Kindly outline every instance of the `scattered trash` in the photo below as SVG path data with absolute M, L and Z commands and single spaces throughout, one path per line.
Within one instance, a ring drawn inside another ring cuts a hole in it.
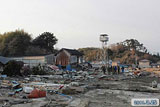
M 139 76 L 147 76 L 151 75 L 151 72 L 141 72 L 140 71 Z
M 157 88 L 158 83 L 156 82 L 158 81 L 152 81 L 152 88 Z
M 29 94 L 30 93 L 34 90 L 32 87 L 23 87 L 23 90 L 24 92 Z
M 18 88 L 20 89 L 15 89 L 15 93 L 16 91 L 17 93 L 23 90 L 23 88 Z
M 11 96 L 15 95 L 15 92 L 9 92 L 8 95 Z
M 74 89 L 68 88 L 70 87 L 66 87 L 61 89 L 61 93 L 69 95 L 76 94 L 76 90 Z
M 75 87 L 79 86 L 79 83 L 77 82 L 72 82 L 68 85 L 73 86 L 77 86 Z
M 134 75 L 136 75 L 140 74 L 140 71 L 134 71 Z
M 58 94 L 62 96 L 66 97 L 70 99 L 72 99 L 72 96 L 69 96 L 58 92 L 57 94 Z
M 23 77 L 8 77 L 4 75 L 1 75 L 0 82 L 0 106 L 9 106 L 13 107 L 20 106 L 31 106 L 34 102 L 36 106 L 40 103 L 44 103 L 40 105 L 55 107 L 54 106 L 60 107 L 67 106 L 77 106 L 85 104 L 90 104 L 88 99 L 86 103 L 86 101 L 84 101 L 85 97 L 85 93 L 96 89 L 100 90 L 92 94 L 97 94 L 97 95 L 102 97 L 101 100 L 103 100 L 103 95 L 105 99 L 106 98 L 113 95 L 112 93 L 108 93 L 108 95 L 104 90 L 104 92 L 100 89 L 120 91 L 119 90 L 125 91 L 123 93 L 127 90 L 129 90 L 135 92 L 141 91 L 154 92 L 160 92 L 160 88 L 156 88 L 160 86 L 157 86 L 157 85 L 159 81 L 153 81 L 154 79 L 153 79 L 148 83 L 137 82 L 138 79 L 143 81 L 143 78 L 147 77 L 151 78 L 157 74 L 155 74 L 146 72 L 141 70 L 141 71 L 136 70 L 122 73 L 113 75 L 112 72 L 109 76 L 108 74 L 105 75 L 101 72 L 97 70 L 93 69 L 89 69 L 85 71 L 79 70 L 81 71 L 74 70 L 69 68 L 72 66 L 68 66 L 67 70 L 71 70 L 69 73 L 65 71 L 61 70 L 62 71 L 55 71 L 54 74 L 50 75 L 34 75 Z M 131 81 L 130 85 L 126 84 L 128 80 L 132 80 L 133 78 L 133 86 Z M 96 98 L 97 99 L 101 98 L 99 97 L 93 96 L 92 99 Z M 57 69 L 57 67 L 52 65 L 53 69 Z M 1 100 L 4 96 L 4 99 L 6 96 L 6 99 Z M 70 73 L 72 73 L 72 77 L 71 78 Z M 125 80 L 124 84 L 121 83 Z M 152 85 L 149 83 L 152 81 Z M 120 94 L 122 93 L 116 92 Z M 96 104 L 96 100 L 94 103 Z M 151 86 L 153 87 L 152 89 Z M 89 105 L 92 106 L 94 105 Z

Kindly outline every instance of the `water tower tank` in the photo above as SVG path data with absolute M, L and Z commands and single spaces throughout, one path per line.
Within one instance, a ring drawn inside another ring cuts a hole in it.
M 101 34 L 100 37 L 100 41 L 103 42 L 107 42 L 109 39 L 107 34 Z

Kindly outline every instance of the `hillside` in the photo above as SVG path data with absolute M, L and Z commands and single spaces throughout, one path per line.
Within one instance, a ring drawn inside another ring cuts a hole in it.
M 141 43 L 138 40 L 134 39 L 128 39 L 130 40 L 125 40 L 125 41 L 110 45 L 106 50 L 107 50 L 109 57 L 109 59 L 115 61 L 119 61 L 124 64 L 135 64 L 137 58 L 137 62 L 138 61 L 142 59 L 147 59 L 151 61 L 153 63 L 155 63 L 160 60 L 160 58 L 159 53 L 155 54 L 157 55 L 149 53 L 146 47 Z M 84 57 L 86 61 L 97 61 L 95 60 L 99 61 L 102 60 L 102 49 L 98 48 L 90 47 L 86 48 L 80 48 L 79 51 L 83 53 L 84 53 Z

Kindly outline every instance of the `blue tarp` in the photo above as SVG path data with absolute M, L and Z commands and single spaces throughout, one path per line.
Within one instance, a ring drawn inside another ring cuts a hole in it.
M 67 71 L 72 71 L 71 66 L 72 65 L 67 65 L 66 68 Z

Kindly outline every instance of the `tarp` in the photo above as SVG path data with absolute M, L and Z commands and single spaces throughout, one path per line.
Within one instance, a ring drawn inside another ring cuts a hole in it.
M 68 71 L 72 71 L 71 65 L 67 65 L 66 70 Z
M 28 98 L 37 98 L 46 97 L 46 91 L 43 91 L 38 89 L 34 89 L 28 96 Z

